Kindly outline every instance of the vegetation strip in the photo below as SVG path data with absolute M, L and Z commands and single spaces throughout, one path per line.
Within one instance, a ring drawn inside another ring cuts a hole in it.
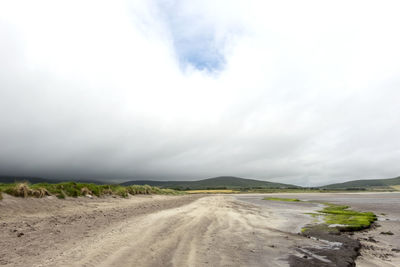
M 161 194 L 172 195 L 183 194 L 185 193 L 170 189 L 161 189 L 157 187 L 153 187 L 148 185 L 133 185 L 129 186 L 113 185 L 99 185 L 87 183 L 66 182 L 56 184 L 42 183 L 34 184 L 22 183 L 0 184 L 0 201 L 2 198 L 1 192 L 18 197 L 35 197 L 39 198 L 53 195 L 59 198 L 86 196 L 96 196 L 98 197 L 106 195 L 111 195 L 123 197 L 128 197 L 129 195 L 144 194 Z
M 294 198 L 282 198 L 270 197 L 265 197 L 263 200 L 279 201 L 294 202 L 300 202 L 301 200 Z

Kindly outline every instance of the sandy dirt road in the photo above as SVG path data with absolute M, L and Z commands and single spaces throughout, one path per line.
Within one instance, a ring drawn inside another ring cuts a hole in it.
M 9 266 L 288 266 L 288 254 L 299 254 L 297 248 L 301 247 L 325 245 L 319 241 L 308 239 L 294 233 L 279 229 L 283 225 L 295 231 L 298 227 L 298 221 L 287 222 L 287 218 L 281 217 L 270 211 L 253 204 L 240 201 L 231 196 L 190 196 L 170 197 L 166 196 L 136 197 L 127 200 L 119 199 L 96 200 L 78 199 L 63 200 L 51 199 L 18 199 L 7 196 L 0 204 L 1 215 L 0 258 L 0 265 Z

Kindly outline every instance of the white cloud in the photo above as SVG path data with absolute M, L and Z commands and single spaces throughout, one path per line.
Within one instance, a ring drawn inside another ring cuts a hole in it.
M 0 3 L 0 146 L 0 169 L 11 174 L 124 178 L 140 177 L 188 179 L 227 174 L 303 184 L 316 184 L 354 178 L 391 177 L 400 173 L 398 162 L 400 152 L 398 108 L 400 78 L 400 37 L 396 33 L 400 20 L 396 12 L 400 5 L 395 1 L 338 1 L 330 3 L 318 1 L 163 1 L 4 1 Z M 201 56 L 200 61 L 223 60 L 223 64 L 204 70 L 197 69 L 191 53 Z M 205 49 L 200 53 L 189 49 Z M 189 64 L 182 67 L 182 60 Z

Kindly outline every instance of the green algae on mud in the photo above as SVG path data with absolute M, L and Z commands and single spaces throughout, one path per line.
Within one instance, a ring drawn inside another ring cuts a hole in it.
M 323 209 L 318 211 L 315 213 L 306 213 L 315 218 L 323 217 L 323 222 L 317 225 L 307 226 L 302 229 L 301 232 L 304 233 L 311 227 L 316 227 L 320 230 L 323 230 L 329 232 L 354 231 L 365 229 L 370 227 L 373 222 L 377 220 L 377 216 L 371 212 L 361 212 L 349 209 L 349 206 L 332 204 L 333 203 L 325 203 L 313 202 L 325 205 Z M 262 200 L 278 201 L 293 202 L 307 202 L 311 203 L 314 201 L 303 201 L 296 198 L 286 198 L 270 197 L 266 197 Z
M 278 207 L 284 208 L 291 205 L 300 206 L 304 205 L 310 207 L 315 211 L 308 213 L 312 218 L 312 222 L 304 227 L 299 234 L 305 237 L 317 240 L 322 240 L 324 246 L 299 246 L 296 250 L 298 254 L 289 255 L 288 261 L 291 267 L 322 266 L 328 267 L 341 266 L 355 266 L 355 261 L 359 254 L 361 243 L 357 240 L 352 238 L 345 232 L 360 230 L 369 227 L 376 219 L 375 213 L 367 212 L 361 212 L 349 209 L 349 206 L 342 206 L 329 203 L 324 203 L 313 201 L 309 201 L 292 198 L 267 197 L 262 200 L 283 201 Z M 283 204 L 284 200 L 287 204 Z M 292 201 L 292 204 L 287 203 Z
M 353 210 L 349 209 L 349 206 L 333 205 L 335 204 L 326 203 L 327 207 L 320 211 L 325 217 L 325 223 L 329 225 L 336 225 L 340 231 L 355 231 L 365 229 L 370 227 L 373 222 L 377 220 L 377 216 L 371 212 L 360 212 Z
M 377 218 L 375 214 L 371 212 L 361 212 L 349 209 L 349 206 L 339 205 L 328 203 L 313 202 L 325 205 L 325 207 L 315 213 L 306 213 L 313 217 L 323 219 L 308 225 L 301 230 L 301 234 L 309 238 L 313 238 L 326 241 L 330 244 L 341 244 L 338 246 L 327 249 L 325 248 L 309 248 L 311 252 L 327 259 L 330 262 L 323 262 L 318 259 L 310 259 L 294 255 L 289 256 L 289 263 L 291 267 L 308 266 L 355 266 L 355 261 L 360 253 L 361 244 L 359 240 L 353 239 L 347 234 L 341 234 L 341 232 L 346 232 L 357 231 L 369 228 Z
M 373 222 L 377 220 L 377 216 L 371 212 L 361 212 L 349 209 L 349 206 L 332 204 L 330 203 L 322 203 L 326 206 L 321 210 L 317 211 L 317 213 L 307 213 L 312 216 L 315 217 L 323 216 L 323 223 L 316 225 L 311 226 L 307 226 L 302 229 L 302 233 L 307 233 L 310 227 L 315 228 L 329 232 L 334 232 L 357 231 L 369 228 Z

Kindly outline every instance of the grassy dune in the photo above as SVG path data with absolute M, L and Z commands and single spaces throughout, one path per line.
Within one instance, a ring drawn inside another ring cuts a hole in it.
M 128 197 L 129 195 L 144 194 L 162 194 L 175 195 L 183 193 L 170 189 L 161 189 L 157 187 L 153 187 L 148 185 L 133 185 L 129 186 L 113 185 L 100 185 L 85 183 L 66 182 L 64 183 L 55 184 L 43 183 L 34 184 L 24 183 L 20 183 L 0 184 L 0 200 L 1 198 L 1 192 L 18 197 L 35 197 L 39 198 L 52 195 L 56 196 L 60 198 L 86 196 L 95 196 L 99 197 L 107 195 L 111 195 L 123 197 Z

